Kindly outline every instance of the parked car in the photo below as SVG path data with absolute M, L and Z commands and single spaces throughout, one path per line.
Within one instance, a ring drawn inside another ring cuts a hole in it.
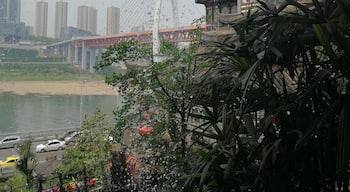
M 16 165 L 16 164 L 20 159 L 20 157 L 16 156 L 9 156 L 11 157 L 6 157 L 8 158 L 4 161 L 0 160 L 0 167 L 12 167 Z
M 6 136 L 8 137 L 4 137 L 0 142 L 0 148 L 16 148 L 22 145 L 23 143 L 22 138 L 21 140 L 20 136 Z
M 36 146 L 36 152 L 45 152 L 50 151 L 61 150 L 65 149 L 66 145 L 67 144 L 63 141 L 59 141 L 61 140 L 53 139 L 55 140 L 50 140 L 45 144 L 40 144 Z
M 68 143 L 73 142 L 77 141 L 78 138 L 81 134 L 81 132 L 76 131 L 72 133 L 64 138 L 64 142 L 65 140 L 66 144 L 70 144 Z

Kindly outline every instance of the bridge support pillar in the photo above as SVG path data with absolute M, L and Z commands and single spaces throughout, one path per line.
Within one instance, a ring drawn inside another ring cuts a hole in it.
M 84 40 L 82 42 L 82 58 L 81 67 L 84 71 L 85 70 L 87 69 L 86 65 L 87 67 L 86 63 L 87 65 L 86 61 L 87 63 L 87 52 L 86 47 L 85 43 L 86 44 Z
M 59 55 L 59 46 L 58 46 L 54 48 L 54 55 Z
M 101 61 L 103 49 L 102 48 L 98 48 L 97 51 L 96 55 L 97 53 L 97 63 L 99 63 L 100 59 Z
M 79 51 L 78 42 L 79 41 L 75 40 L 74 45 L 75 45 L 74 48 L 74 64 L 78 64 L 79 62 L 79 57 L 78 59 L 79 55 Z
M 90 67 L 89 71 L 93 73 L 95 71 L 94 67 L 96 64 L 96 49 L 92 48 L 90 48 Z
M 58 51 L 59 55 L 64 56 L 65 56 L 65 53 L 63 45 L 60 45 L 58 49 Z
M 72 50 L 72 44 L 68 44 L 68 48 L 66 49 L 68 49 L 67 58 L 66 57 L 67 62 L 72 63 L 72 53 L 73 55 Z

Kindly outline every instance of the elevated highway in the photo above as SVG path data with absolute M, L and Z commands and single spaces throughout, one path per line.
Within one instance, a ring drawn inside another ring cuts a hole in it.
M 102 52 L 108 47 L 114 44 L 124 41 L 135 40 L 141 44 L 152 44 L 153 40 L 153 31 L 146 31 L 144 32 L 137 32 L 104 36 L 84 37 L 80 37 L 73 39 L 53 44 L 46 46 L 46 51 L 62 56 L 66 57 L 68 62 L 80 65 L 82 69 L 86 70 L 90 70 L 90 72 L 94 72 L 94 67 L 100 60 L 102 56 Z M 173 43 L 188 42 L 192 41 L 194 37 L 193 31 L 198 29 L 202 31 L 206 30 L 206 26 L 204 25 L 199 27 L 195 26 L 182 27 L 178 28 L 164 29 L 159 30 L 159 37 L 160 41 L 165 41 Z

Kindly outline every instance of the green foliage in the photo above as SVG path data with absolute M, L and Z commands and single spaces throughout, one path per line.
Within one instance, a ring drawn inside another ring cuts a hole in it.
M 5 81 L 10 81 L 33 80 L 31 81 L 39 80 L 37 81 L 44 80 L 50 81 L 61 80 L 81 80 L 81 78 L 87 79 L 103 79 L 102 75 L 94 74 L 87 72 L 82 71 L 70 64 L 66 63 L 55 63 L 57 62 L 51 63 L 52 62 L 44 63 L 17 63 L 7 62 L 0 64 L 0 80 Z
M 147 45 L 139 45 L 135 40 L 132 40 L 128 41 L 123 41 L 113 45 L 107 48 L 107 49 L 102 55 L 102 59 L 99 64 L 94 68 L 99 69 L 100 69 L 104 67 L 112 65 L 114 63 L 116 63 L 127 60 L 134 60 L 134 61 L 138 59 L 148 57 L 148 59 L 151 55 L 151 48 Z
M 13 176 L 8 179 L 8 180 L 4 182 L 0 182 L 0 192 L 6 192 L 10 191 L 19 192 L 31 192 L 32 190 L 27 188 L 26 181 L 26 176 L 22 173 L 18 171 L 16 171 Z
M 348 1 L 312 1 L 311 5 L 300 4 L 296 1 L 284 1 L 277 7 L 269 2 L 261 2 L 258 10 L 249 12 L 248 16 L 231 24 L 237 33 L 222 43 L 217 43 L 211 51 L 203 55 L 212 66 L 203 77 L 201 85 L 212 89 L 211 94 L 204 93 L 210 100 L 203 100 L 204 115 L 195 115 L 204 122 L 193 131 L 201 149 L 198 153 L 200 157 L 187 182 L 186 191 L 335 191 L 335 183 L 348 189 L 346 168 L 350 153 L 349 117 L 349 83 L 350 71 L 348 66 L 349 44 L 349 32 L 347 28 L 350 8 Z
M 33 173 L 37 163 L 35 157 L 35 155 L 31 150 L 32 141 L 30 140 L 26 140 L 23 145 L 19 149 L 20 161 L 16 166 L 16 167 L 26 178 L 26 184 L 28 184 L 28 186 L 32 186 L 34 179 Z
M 26 58 L 34 58 L 38 56 L 38 51 L 34 50 L 26 50 L 20 49 L 4 48 L 0 48 L 0 59 L 2 62 L 5 61 L 13 59 Z
M 188 163 L 184 157 L 190 154 L 186 148 L 185 138 L 187 134 L 188 118 L 192 105 L 191 101 L 193 92 L 196 90 L 193 86 L 193 79 L 196 68 L 195 56 L 198 44 L 192 43 L 189 48 L 179 49 L 170 43 L 162 42 L 160 52 L 167 59 L 162 62 L 152 63 L 150 62 L 149 66 L 131 69 L 124 74 L 115 74 L 106 77 L 106 82 L 111 85 L 117 87 L 120 94 L 123 98 L 123 106 L 115 112 L 117 123 L 115 127 L 116 132 L 121 134 L 127 131 L 131 132 L 129 138 L 133 140 L 132 145 L 128 145 L 130 152 L 143 157 L 144 174 L 141 187 L 142 186 L 147 190 L 167 191 L 172 190 L 181 190 L 183 181 L 181 178 Z M 133 41 L 121 43 L 110 47 L 97 67 L 98 69 L 122 61 L 128 60 L 132 61 L 140 59 L 150 59 L 151 48 L 143 45 L 138 45 Z M 148 135 L 138 136 L 135 130 L 139 125 L 153 127 L 153 131 Z M 169 140 L 162 138 L 165 133 L 169 134 Z
M 103 175 L 104 169 L 104 165 L 108 162 L 109 158 L 109 153 L 113 144 L 108 140 L 111 130 L 111 126 L 107 120 L 105 120 L 106 115 L 97 109 L 89 119 L 84 119 L 82 126 L 78 131 L 82 133 L 79 137 L 77 142 L 74 147 L 67 149 L 66 150 L 61 166 L 57 168 L 54 172 L 55 174 L 69 175 L 77 171 L 83 171 L 85 168 L 88 172 L 88 175 Z
M 32 41 L 42 43 L 48 44 L 53 43 L 59 42 L 59 39 L 55 39 L 50 37 L 36 36 L 30 36 L 29 40 L 30 39 Z

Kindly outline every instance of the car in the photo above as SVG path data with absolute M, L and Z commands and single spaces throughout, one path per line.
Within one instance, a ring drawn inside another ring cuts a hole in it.
M 0 167 L 14 167 L 16 164 L 20 159 L 20 157 L 16 156 L 9 156 L 11 157 L 6 157 L 8 158 L 4 161 L 1 161 L 0 159 Z
M 64 138 L 64 141 L 67 143 L 65 144 L 69 144 L 71 142 L 75 142 L 81 134 L 81 132 L 74 131 L 76 132 L 73 132 L 69 135 Z
M 63 141 L 59 141 L 61 140 L 53 139 L 55 140 L 50 140 L 45 144 L 40 144 L 36 146 L 36 152 L 43 152 L 59 150 L 64 150 L 66 147 L 66 143 Z
M 8 137 L 4 137 L 1 141 L 0 139 L 0 148 L 16 148 L 22 145 L 23 143 L 23 142 L 20 136 L 6 136 Z

